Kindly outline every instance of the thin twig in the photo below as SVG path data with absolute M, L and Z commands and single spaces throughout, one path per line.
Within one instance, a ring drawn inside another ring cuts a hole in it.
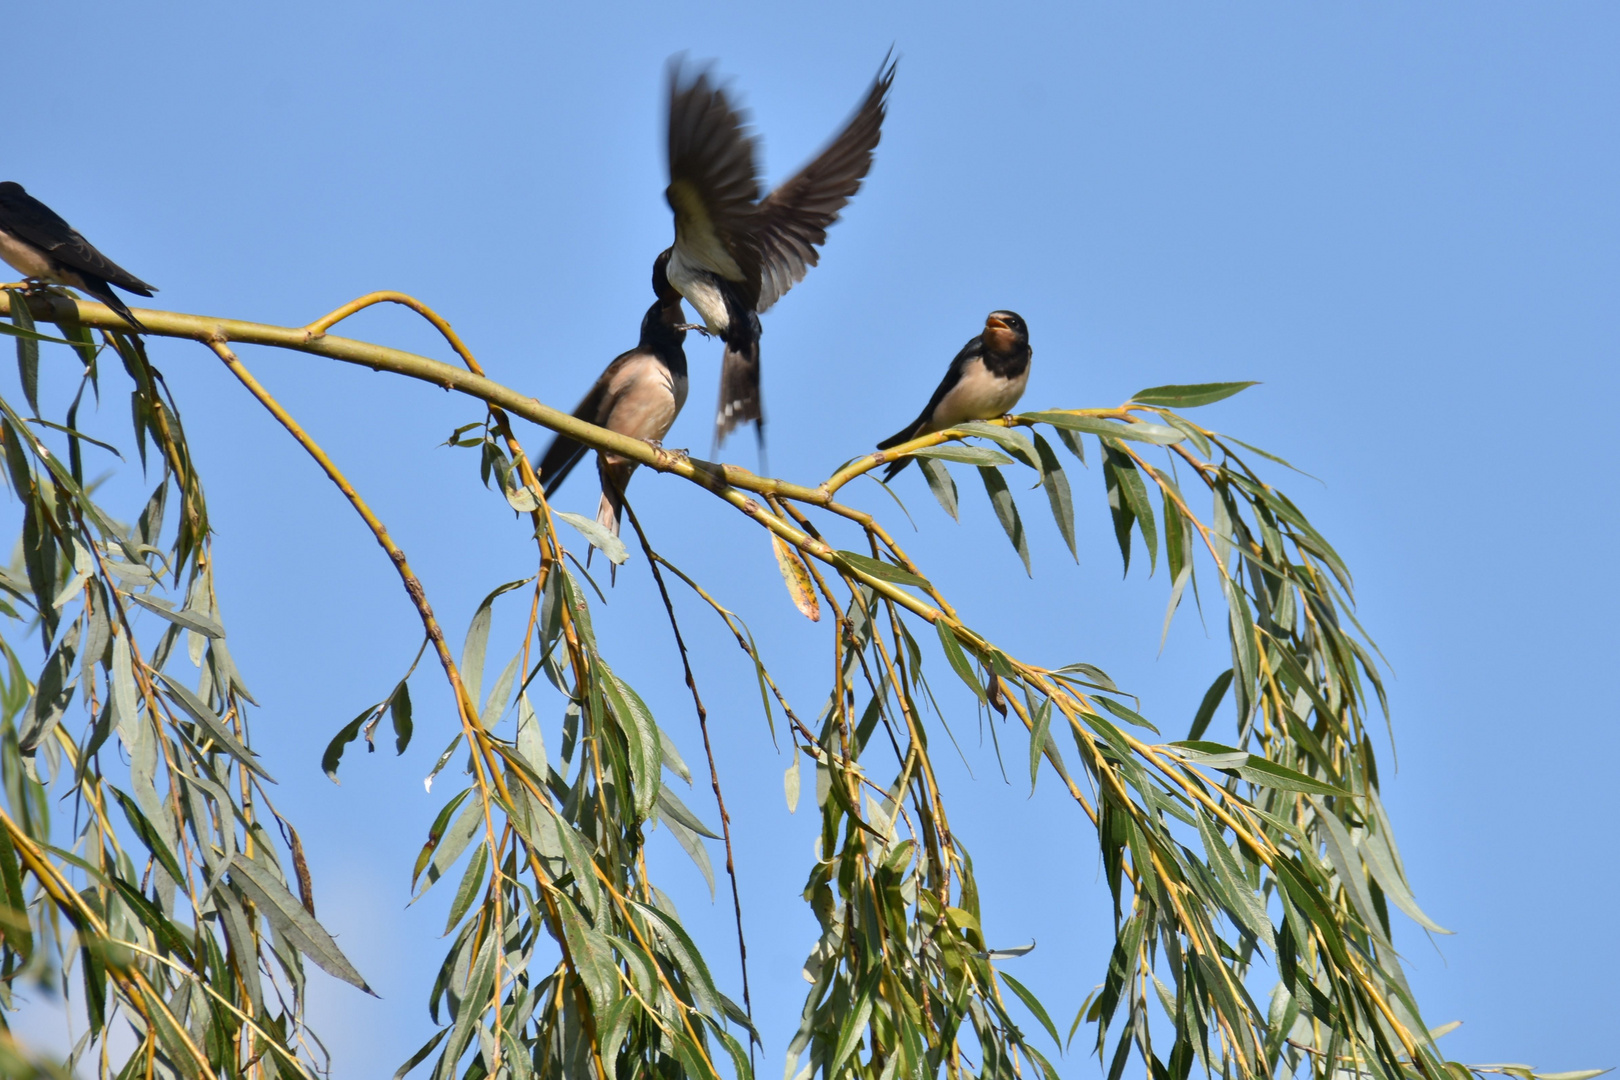
M 750 1021 L 750 1061 L 752 1066 L 753 1047 L 757 1039 L 752 1028 L 752 1015 L 745 940 L 738 882 L 734 862 L 729 814 L 726 810 L 707 724 L 707 713 L 696 685 L 687 650 L 668 591 L 659 567 L 659 561 L 630 503 L 621 490 L 620 496 L 626 514 L 636 533 L 647 559 L 664 604 L 682 660 L 686 683 L 693 697 L 708 762 L 712 786 L 718 805 L 726 854 L 726 870 L 731 884 L 738 941 L 745 1011 Z

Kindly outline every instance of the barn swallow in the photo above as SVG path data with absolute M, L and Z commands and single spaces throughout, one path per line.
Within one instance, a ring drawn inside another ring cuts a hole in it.
M 156 290 L 109 260 L 57 214 L 29 194 L 17 182 L 0 182 L 0 258 L 26 277 L 80 289 L 106 304 L 137 331 L 146 330 L 112 289 L 112 284 L 143 297 L 151 297 Z
M 654 266 L 653 283 L 657 298 L 642 318 L 639 345 L 613 359 L 574 411 L 575 417 L 619 433 L 657 444 L 667 434 L 686 400 L 688 388 L 681 296 L 672 286 L 666 274 L 667 256 L 660 256 Z M 623 493 L 637 464 L 614 453 L 598 453 L 598 468 L 602 491 L 596 521 L 614 535 L 619 535 Z M 549 499 L 587 451 L 586 446 L 558 434 L 543 454 L 537 474 Z
M 1012 311 L 1000 310 L 991 312 L 980 335 L 971 339 L 953 360 L 945 376 L 916 420 L 877 446 L 881 451 L 963 422 L 998 418 L 1009 412 L 1021 398 L 1027 384 L 1032 358 L 1025 321 Z M 890 463 L 882 479 L 889 481 L 911 462 L 910 456 Z
M 669 176 L 666 198 L 674 214 L 675 240 L 667 252 L 669 281 L 699 313 L 707 330 L 725 341 L 714 441 L 716 447 L 739 425 L 752 421 L 763 444 L 759 359 L 760 313 L 768 309 L 817 263 L 827 230 L 867 176 L 879 138 L 896 66 L 887 59 L 859 108 L 833 140 L 807 166 L 765 195 L 758 163 L 759 139 L 748 129 L 746 114 L 736 109 L 707 69 L 686 73 L 679 57 L 669 66 L 667 143 Z

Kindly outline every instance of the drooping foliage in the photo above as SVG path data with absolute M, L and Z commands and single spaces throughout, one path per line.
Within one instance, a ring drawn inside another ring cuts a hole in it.
M 590 426 L 489 381 L 443 320 L 405 296 L 376 293 L 297 330 L 143 311 L 152 334 L 195 339 L 214 353 L 336 482 L 384 548 L 423 624 L 424 647 L 393 687 L 336 733 L 320 764 L 335 777 L 346 747 L 388 720 L 400 751 L 417 734 L 447 742 L 432 772 L 444 803 L 410 874 L 414 890 L 452 889 L 444 964 L 427 994 L 433 1027 L 398 1075 L 631 1078 L 753 1076 L 749 1009 L 721 991 L 707 957 L 648 873 L 643 848 L 655 825 L 672 833 L 713 883 L 713 841 L 731 858 L 725 806 L 697 807 L 693 774 L 654 713 L 686 708 L 680 696 L 643 694 L 621 679 L 598 644 L 580 536 L 620 563 L 637 547 L 665 604 L 685 664 L 678 610 L 718 619 L 754 664 L 763 706 L 792 744 L 788 802 L 812 792 L 822 828 L 804 894 L 822 932 L 803 970 L 812 981 L 786 1063 L 786 1078 L 1057 1075 L 1060 1052 L 1081 1027 L 1113 1080 L 1131 1065 L 1166 1080 L 1192 1074 L 1466 1077 L 1437 1051 L 1399 967 L 1395 912 L 1437 931 L 1411 895 L 1383 803 L 1370 729 L 1384 707 L 1377 656 L 1354 620 L 1350 571 L 1294 503 L 1262 474 L 1285 464 L 1183 416 L 1249 384 L 1154 387 L 1119 408 L 1042 411 L 953 429 L 853 461 L 811 488 L 673 454 Z M 252 698 L 230 653 L 214 583 L 205 491 L 175 403 L 142 343 L 99 305 L 16 291 L 1 294 L 17 349 L 23 400 L 0 400 L 6 483 L 22 518 L 16 559 L 0 576 L 0 780 L 0 1018 L 13 1011 L 16 986 L 52 981 L 89 1022 L 66 1067 L 103 1076 L 302 1076 L 324 1071 L 324 1052 L 303 1011 L 306 959 L 364 992 L 368 986 L 317 919 L 297 828 L 274 808 L 273 783 L 253 749 Z M 975 629 L 875 517 L 839 500 L 844 485 L 899 455 L 914 455 L 944 509 L 959 514 L 954 463 L 977 468 L 997 518 L 1028 565 L 1017 481 L 1039 482 L 1061 536 L 1074 549 L 1075 488 L 1054 445 L 1097 468 L 1127 569 L 1136 544 L 1170 581 L 1165 629 L 1190 588 L 1225 607 L 1231 659 L 1190 722 L 1142 716 L 1103 671 L 1079 658 L 1016 658 Z M 231 342 L 279 345 L 431 381 L 480 399 L 488 413 L 455 434 L 536 539 L 533 576 L 493 586 L 454 652 L 416 574 L 359 492 L 239 361 Z M 935 684 L 960 678 L 976 701 L 1025 727 L 1031 784 L 1045 773 L 1072 797 L 1076 832 L 1096 837 L 1113 902 L 1115 946 L 1067 1031 L 1014 975 L 1016 953 L 988 949 L 968 838 L 953 833 L 929 745 L 944 723 Z M 758 525 L 781 567 L 787 603 L 824 626 L 835 661 L 819 712 L 792 708 L 739 613 L 661 556 L 630 508 L 630 545 L 547 505 L 508 420 L 513 413 L 691 482 L 690 498 L 721 497 Z M 443 331 L 462 367 L 326 334 L 340 318 L 381 300 L 410 304 Z M 133 525 L 101 506 L 84 459 L 121 450 L 159 480 Z M 81 407 L 128 392 L 134 431 L 119 449 L 79 431 Z M 80 389 L 60 419 L 41 416 L 37 388 L 43 362 L 74 367 Z M 456 717 L 415 715 L 409 686 L 437 664 L 455 694 Z M 498 603 L 525 605 L 522 636 L 497 642 L 492 610 Z M 0 1073 L 54 1069 L 0 1036 Z M 1237 721 L 1224 743 L 1210 739 L 1212 719 L 1227 700 Z M 549 684 L 566 704 L 559 724 L 541 724 Z

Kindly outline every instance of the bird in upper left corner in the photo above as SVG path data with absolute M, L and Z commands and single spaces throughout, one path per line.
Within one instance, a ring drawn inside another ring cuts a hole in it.
M 111 261 L 51 209 L 27 193 L 19 183 L 8 181 L 0 183 L 0 258 L 27 278 L 77 288 L 106 304 L 136 331 L 147 330 L 112 290 L 112 285 L 147 298 L 157 290 Z

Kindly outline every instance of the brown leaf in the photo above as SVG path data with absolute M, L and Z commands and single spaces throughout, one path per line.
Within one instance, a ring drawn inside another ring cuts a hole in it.
M 812 621 L 820 621 L 820 608 L 809 573 L 796 552 L 778 536 L 772 533 L 771 540 L 780 571 L 792 599 L 799 611 Z
M 989 678 L 987 689 L 988 702 L 1004 719 L 1007 715 L 1007 705 L 1000 678 L 992 672 Z

